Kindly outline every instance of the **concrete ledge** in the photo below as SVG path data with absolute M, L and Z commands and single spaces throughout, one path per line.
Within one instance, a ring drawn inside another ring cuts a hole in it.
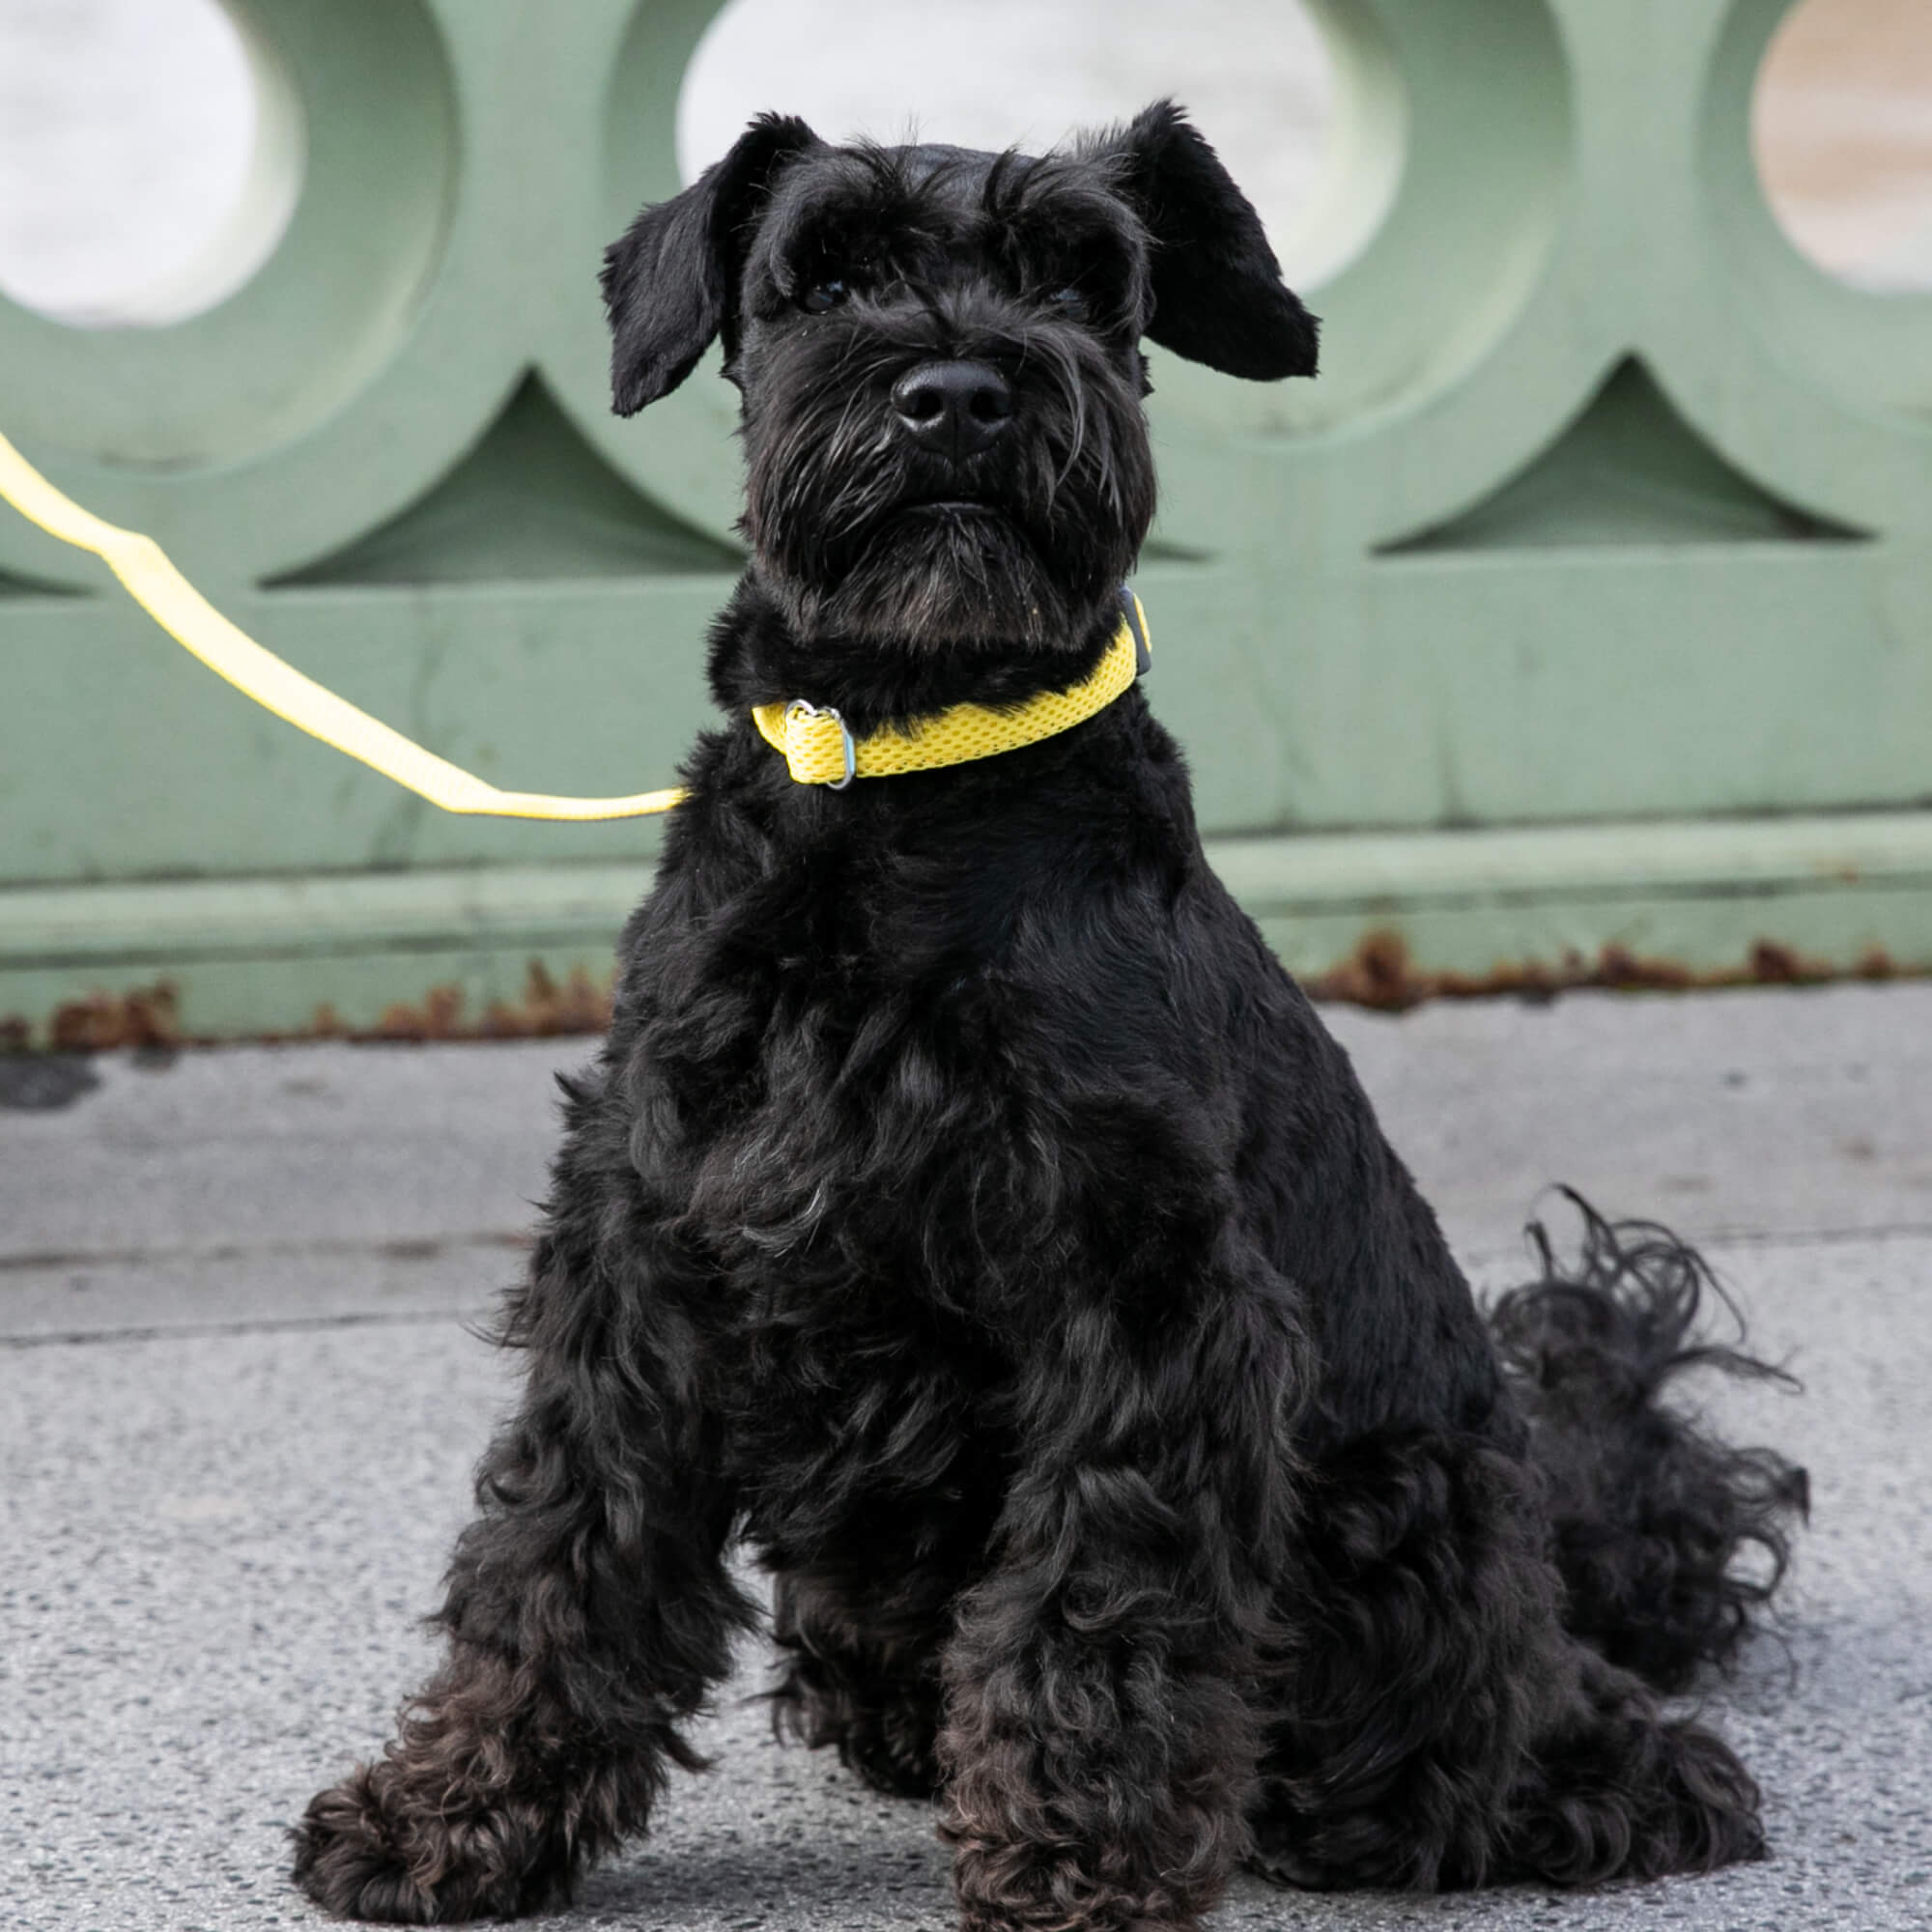
M 1874 812 L 1749 819 L 1635 822 L 1495 830 L 1254 837 L 1210 840 L 1211 861 L 1293 971 L 1310 976 L 1333 968 L 1375 931 L 1398 933 L 1419 970 L 1482 974 L 1505 964 L 1594 957 L 1609 946 L 1706 974 L 1737 967 L 1760 942 L 1785 948 L 1821 972 L 1856 973 L 1879 954 L 1899 971 L 1932 965 L 1932 812 Z M 605 982 L 616 932 L 650 882 L 647 864 L 623 862 L 15 889 L 0 892 L 0 1012 L 24 1018 L 39 1037 L 56 1007 L 99 990 L 114 997 L 163 979 L 176 985 L 182 1026 L 199 1037 L 305 1031 L 325 1002 L 345 1026 L 372 1027 L 394 1003 L 420 1001 L 435 985 L 459 988 L 470 1015 L 523 998 L 532 961 L 558 980 L 577 968 Z

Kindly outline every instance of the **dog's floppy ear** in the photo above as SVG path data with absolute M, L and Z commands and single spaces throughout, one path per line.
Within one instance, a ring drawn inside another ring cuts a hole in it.
M 1153 309 L 1144 334 L 1181 356 L 1237 377 L 1261 381 L 1316 374 L 1319 322 L 1288 288 L 1258 215 L 1212 150 L 1175 102 L 1163 99 L 1143 111 L 1126 129 L 1105 136 L 1094 151 L 1118 168 L 1121 189 L 1139 214 L 1152 242 L 1151 275 Z
M 820 144 L 803 120 L 766 113 L 753 120 L 730 150 L 688 189 L 669 200 L 646 207 L 623 237 L 606 250 L 601 285 L 613 340 L 611 372 L 614 412 L 628 416 L 678 387 L 722 328 L 728 353 L 735 350 L 735 286 L 744 259 L 746 238 L 778 172 L 790 157 Z

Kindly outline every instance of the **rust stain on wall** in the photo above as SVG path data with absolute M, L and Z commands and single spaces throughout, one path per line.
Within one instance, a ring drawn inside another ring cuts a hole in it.
M 351 1026 L 327 1004 L 318 1007 L 306 1027 L 219 1037 L 229 1042 L 276 1043 L 323 1039 L 360 1041 L 482 1040 L 601 1033 L 608 1028 L 611 1008 L 610 988 L 598 984 L 583 966 L 576 966 L 559 981 L 538 961 L 529 962 L 523 994 L 517 1000 L 491 1002 L 479 1014 L 469 1015 L 462 987 L 447 983 L 431 986 L 417 1002 L 392 1003 L 373 1026 Z M 37 1045 L 57 1053 L 85 1053 L 124 1048 L 157 1051 L 218 1043 L 214 1037 L 190 1034 L 180 1025 L 178 990 L 168 981 L 118 993 L 96 992 L 57 1007 L 43 1027 L 20 1015 L 0 1016 L 0 1053 L 29 1051 Z
M 1610 944 L 1591 958 L 1573 951 L 1555 964 L 1535 960 L 1499 964 L 1484 975 L 1435 971 L 1416 964 L 1406 937 L 1392 927 L 1367 932 L 1344 961 L 1301 980 L 1311 999 L 1400 1012 L 1431 1001 L 1512 997 L 1542 1002 L 1580 989 L 1691 991 L 1753 985 L 1809 985 L 1844 980 L 1880 981 L 1923 976 L 1926 969 L 1904 967 L 1874 947 L 1846 969 L 1770 939 L 1757 940 L 1738 965 L 1702 970 Z M 460 985 L 432 984 L 418 1001 L 392 1003 L 373 1026 L 351 1026 L 327 1004 L 317 1008 L 306 1028 L 222 1037 L 270 1043 L 328 1038 L 358 1042 L 471 1041 L 601 1034 L 611 1015 L 611 989 L 578 964 L 559 981 L 540 961 L 531 960 L 521 998 L 492 1002 L 473 1015 Z M 41 1029 L 20 1015 L 0 1016 L 0 1053 L 29 1051 L 39 1044 L 54 1052 L 86 1053 L 125 1048 L 164 1052 L 216 1041 L 182 1029 L 177 988 L 164 980 L 119 994 L 96 992 L 59 1006 Z
M 1673 960 L 1639 955 L 1619 945 L 1605 946 L 1593 959 L 1572 951 L 1554 965 L 1536 960 L 1503 963 L 1481 975 L 1432 971 L 1415 965 L 1406 940 L 1398 930 L 1383 928 L 1368 932 L 1344 961 L 1302 981 L 1312 999 L 1346 1003 L 1384 1011 L 1403 1011 L 1431 1000 L 1512 997 L 1545 1001 L 1579 989 L 1690 991 L 1753 985 L 1808 985 L 1847 980 L 1872 981 L 1909 977 L 1882 949 L 1869 949 L 1849 970 L 1806 956 L 1788 945 L 1765 938 L 1754 942 L 1741 965 L 1696 970 Z
M 164 981 L 119 995 L 97 993 L 57 1006 L 46 1026 L 48 1047 L 57 1052 L 90 1052 L 122 1048 L 171 1050 L 184 1042 L 178 1016 L 178 997 L 173 984 Z M 17 1023 L 9 1021 L 0 1029 L 10 1033 Z
M 459 986 L 443 985 L 431 988 L 420 1005 L 397 1004 L 387 1008 L 374 1030 L 345 1037 L 394 1040 L 495 1039 L 602 1033 L 609 1026 L 611 1010 L 611 990 L 600 987 L 581 964 L 572 968 L 560 985 L 539 960 L 528 964 L 524 994 L 515 1002 L 492 1002 L 474 1021 L 464 1018 L 465 998 Z

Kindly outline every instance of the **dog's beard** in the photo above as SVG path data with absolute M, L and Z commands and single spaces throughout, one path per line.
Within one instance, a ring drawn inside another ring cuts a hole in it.
M 750 458 L 745 531 L 753 543 L 759 575 L 802 641 L 835 638 L 927 652 L 966 646 L 1035 652 L 1063 648 L 1087 635 L 1131 569 L 1153 511 L 1153 473 L 1136 391 L 1089 345 L 1051 354 L 1034 342 L 1033 368 L 1046 372 L 1019 394 L 1019 421 L 990 448 L 956 469 L 908 447 L 892 423 L 887 402 L 891 381 L 904 366 L 904 353 L 886 354 L 869 377 L 845 362 L 819 383 L 816 370 L 789 369 L 746 429 Z
M 993 639 L 1037 651 L 1071 636 L 1105 582 L 1070 583 L 1055 573 L 1005 512 L 992 504 L 959 500 L 916 505 L 888 517 L 831 583 L 794 580 L 781 583 L 790 617 L 803 637 L 835 635 L 880 644 L 903 640 L 933 648 Z

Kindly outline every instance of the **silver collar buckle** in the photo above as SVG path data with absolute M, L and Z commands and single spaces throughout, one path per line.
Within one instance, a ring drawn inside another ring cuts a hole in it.
M 802 698 L 794 698 L 787 703 L 783 718 L 788 728 L 794 716 L 826 717 L 836 722 L 840 729 L 845 772 L 840 779 L 821 781 L 830 789 L 840 792 L 849 786 L 856 776 L 856 747 L 852 732 L 837 707 L 819 707 Z

